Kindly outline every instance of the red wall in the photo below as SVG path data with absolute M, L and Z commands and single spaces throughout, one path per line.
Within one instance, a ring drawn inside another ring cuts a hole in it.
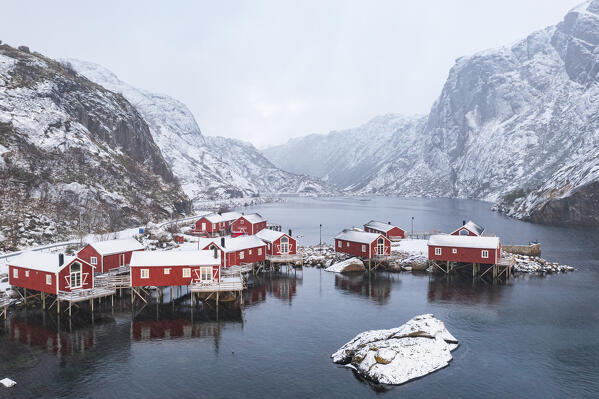
M 368 258 L 372 255 L 373 257 L 376 253 L 377 245 L 377 238 L 370 244 L 371 251 L 369 254 L 368 248 L 368 244 L 365 244 L 342 240 L 335 239 L 335 251 L 345 253 L 355 256 Z M 390 255 L 390 241 L 385 237 L 385 255 Z M 362 245 L 366 245 L 366 250 L 362 252 Z M 340 248 L 338 243 L 341 242 L 342 246 Z M 349 243 L 349 246 L 346 245 Z
M 276 240 L 271 244 L 270 245 L 270 249 L 268 242 L 266 245 L 267 254 L 272 255 L 281 255 L 280 250 L 280 241 L 283 236 L 280 237 L 280 238 Z M 297 247 L 297 243 L 295 239 L 293 237 L 289 237 L 286 233 L 285 235 L 289 240 L 289 250 L 288 254 L 292 255 L 296 254 Z
M 397 227 L 394 227 L 387 232 L 383 232 L 369 227 L 364 226 L 364 231 L 369 232 L 380 234 L 388 238 L 388 237 L 392 237 L 405 238 L 405 231 Z
M 454 232 L 450 234 L 453 235 L 461 235 L 459 234 L 461 230 L 465 230 L 468 231 L 468 236 L 477 236 L 477 235 L 468 229 L 464 227 L 462 227 L 457 230 Z
M 451 252 L 454 247 L 450 247 L 428 246 L 428 256 L 430 260 L 469 263 L 494 264 L 496 263 L 496 255 L 500 253 L 500 249 L 488 249 L 489 253 L 489 258 L 482 258 L 481 253 L 482 250 L 488 248 L 457 248 L 457 253 L 455 254 Z M 435 248 L 442 248 L 442 255 L 435 255 Z
M 146 266 L 136 266 L 131 268 L 131 284 L 133 287 L 148 286 L 180 286 L 189 285 L 192 281 L 199 280 L 201 266 L 170 266 L 166 267 Z M 212 266 L 213 276 L 214 281 L 219 279 L 219 266 Z M 149 269 L 149 279 L 141 279 L 141 269 Z M 183 277 L 183 268 L 191 268 L 191 278 L 187 277 Z M 163 270 L 169 268 L 171 269 L 169 274 L 165 274 Z
M 81 259 L 91 264 L 91 257 L 97 257 L 99 263 L 96 265 L 96 273 L 104 273 L 121 266 L 119 259 L 120 254 L 125 254 L 124 265 L 129 265 L 133 251 L 129 251 L 122 253 L 113 254 L 102 257 L 92 246 L 88 244 L 82 249 L 78 252 L 77 256 Z
M 235 221 L 231 224 L 231 231 L 237 233 L 244 233 L 248 235 L 253 235 L 266 228 L 267 222 L 265 221 L 253 224 L 249 222 L 246 218 L 241 217 Z
M 209 250 L 212 245 L 216 245 L 219 249 L 221 253 L 221 261 L 223 267 L 228 267 L 238 265 L 242 263 L 252 263 L 261 262 L 266 259 L 266 244 L 258 247 L 246 249 L 243 250 L 244 254 L 244 259 L 240 259 L 240 253 L 241 251 L 229 252 L 225 255 L 218 245 L 214 244 L 210 244 L 203 248 L 205 250 Z M 258 254 L 259 247 L 261 250 L 261 254 Z M 251 254 L 248 252 L 251 250 Z
M 11 266 L 9 264 L 9 281 L 10 285 L 14 286 L 43 292 L 51 294 L 56 294 L 56 275 L 53 273 L 35 270 L 26 268 Z M 52 285 L 46 285 L 46 275 L 52 275 Z M 18 269 L 18 278 L 13 277 L 13 269 Z M 25 271 L 29 271 L 29 277 L 25 277 Z
M 82 266 L 82 287 L 78 289 L 86 289 L 93 288 L 93 279 L 94 271 L 93 267 L 83 262 L 80 262 Z M 78 260 L 75 260 L 62 269 L 59 274 L 59 291 L 71 291 L 71 289 L 67 287 L 67 281 L 70 281 L 70 265 Z

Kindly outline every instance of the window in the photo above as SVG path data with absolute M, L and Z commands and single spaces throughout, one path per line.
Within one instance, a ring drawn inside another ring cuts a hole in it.
M 442 253 L 442 249 L 440 248 L 435 248 L 435 255 L 441 255 Z
M 29 277 L 29 270 L 26 270 L 25 273 L 25 277 Z
M 457 254 L 457 249 L 455 248 L 453 248 L 452 251 L 453 254 Z
M 250 248 L 249 253 L 250 256 L 252 254 L 252 250 Z
M 385 241 L 381 236 L 377 241 L 377 254 L 380 255 L 384 255 L 385 253 L 385 247 L 384 245 Z
M 18 270 L 19 269 L 15 268 L 13 270 L 13 278 L 18 278 Z
M 346 247 L 349 247 L 350 245 L 350 243 L 348 242 L 346 242 Z
M 244 224 L 244 219 L 241 219 L 240 222 L 242 224 Z
M 488 258 L 489 256 L 488 250 L 482 250 L 481 253 L 481 257 L 484 258 Z
M 258 248 L 258 255 L 262 255 L 262 248 Z
M 342 242 L 340 241 L 338 241 L 338 247 L 342 247 Z
M 78 288 L 82 286 L 82 278 L 81 264 L 77 262 L 74 262 L 70 267 L 70 287 L 71 289 L 76 288 Z
M 200 277 L 201 281 L 211 281 L 212 279 L 212 268 L 210 267 L 201 267 L 200 273 Z
M 97 265 L 97 257 L 91 257 L 90 259 L 90 263 L 93 265 Z
M 141 269 L 140 272 L 140 278 L 145 279 L 149 279 L 149 269 Z
M 216 224 L 213 223 L 212 225 L 212 229 L 215 230 L 216 228 Z
M 366 245 L 362 245 L 362 252 L 366 252 L 367 245 L 366 247 Z
M 48 274 L 46 276 L 46 284 L 48 285 L 52 285 L 52 275 Z
M 183 268 L 182 272 L 182 276 L 185 278 L 190 278 L 191 276 L 191 268 Z
M 469 234 L 468 230 L 464 229 L 463 229 L 459 231 L 459 235 L 464 236 L 470 235 Z
M 164 270 L 164 274 L 166 275 L 170 275 L 170 268 L 165 268 Z
M 244 259 L 244 251 L 241 251 L 239 255 L 240 260 L 241 259 Z

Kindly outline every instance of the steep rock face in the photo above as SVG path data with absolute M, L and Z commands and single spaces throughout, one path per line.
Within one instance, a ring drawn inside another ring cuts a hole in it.
M 599 143 L 599 86 L 597 81 L 599 70 L 599 1 L 595 0 L 583 4 L 570 11 L 558 25 L 541 30 L 510 46 L 483 51 L 472 56 L 459 58 L 450 71 L 446 82 L 426 121 L 410 133 L 399 130 L 378 147 L 386 151 L 377 151 L 377 155 L 387 157 L 377 165 L 376 171 L 347 189 L 360 193 L 369 193 L 473 198 L 495 202 L 497 208 L 515 217 L 545 223 L 575 223 L 596 224 L 599 219 L 599 209 L 594 206 L 595 181 L 599 181 L 596 149 Z M 286 159 L 291 159 L 292 148 L 287 148 Z M 274 161 L 275 156 L 266 152 Z
M 2 180 L 2 202 L 4 230 L 12 228 L 5 236 L 10 236 L 12 241 L 7 247 L 22 245 L 20 233 L 28 217 L 44 215 L 59 223 L 57 234 L 73 233 L 74 224 L 83 231 L 100 231 L 110 228 L 114 229 L 154 217 L 164 217 L 174 212 L 184 212 L 190 209 L 187 198 L 153 140 L 147 125 L 136 110 L 126 99 L 99 86 L 58 63 L 39 54 L 15 49 L 3 44 L 0 48 L 0 174 Z
M 151 93 L 134 87 L 118 79 L 115 74 L 99 65 L 77 60 L 65 60 L 64 63 L 71 66 L 89 79 L 115 92 L 120 93 L 134 105 L 149 125 L 152 136 L 164 155 L 188 196 L 197 201 L 215 199 L 246 197 L 260 194 L 297 193 L 313 192 L 326 194 L 335 191 L 326 184 L 316 179 L 286 172 L 276 167 L 250 144 L 231 139 L 203 135 L 193 115 L 183 103 L 166 95 Z

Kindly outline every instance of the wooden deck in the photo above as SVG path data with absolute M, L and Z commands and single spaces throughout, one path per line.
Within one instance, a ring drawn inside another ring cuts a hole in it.
M 89 289 L 77 290 L 68 292 L 64 291 L 59 291 L 57 296 L 58 300 L 72 302 L 72 303 L 95 299 L 113 295 L 116 293 L 115 289 L 107 287 L 96 287 Z
M 300 262 L 304 259 L 303 258 L 301 254 L 295 254 L 291 255 L 287 254 L 288 255 L 266 255 L 266 260 L 272 263 L 289 263 Z
M 223 277 L 234 276 L 238 276 L 241 274 L 249 273 L 253 271 L 254 264 L 252 263 L 243 263 L 245 264 L 237 265 L 225 268 L 221 268 L 221 273 Z
M 235 277 L 223 277 L 220 282 L 200 283 L 194 283 L 188 286 L 192 293 L 201 293 L 226 292 L 230 292 L 241 291 L 245 289 L 245 285 L 242 278 L 239 276 Z
M 131 284 L 130 274 L 102 274 L 96 276 L 94 282 L 94 286 L 100 288 L 109 288 L 116 289 L 125 288 L 129 288 Z
M 8 311 L 8 307 L 12 305 L 16 300 L 11 298 L 7 296 L 4 296 L 0 297 L 0 316 L 1 318 L 3 316 L 6 321 Z

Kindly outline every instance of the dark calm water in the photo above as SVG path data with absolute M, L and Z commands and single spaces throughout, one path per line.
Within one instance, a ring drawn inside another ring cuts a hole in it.
M 255 210 L 301 235 L 304 244 L 313 244 L 319 241 L 319 224 L 323 224 L 323 241 L 328 241 L 343 227 L 360 224 L 372 218 L 392 221 L 409 230 L 412 215 L 415 230 L 451 230 L 470 217 L 501 237 L 504 243 L 520 243 L 536 239 L 543 243 L 544 257 L 578 267 L 577 272 L 561 275 L 516 278 L 503 285 L 491 286 L 464 280 L 407 273 L 346 277 L 308 268 L 291 275 L 264 275 L 253 281 L 254 286 L 244 294 L 245 303 L 191 309 L 185 295 L 171 304 L 151 305 L 131 311 L 126 300 L 96 313 L 92 324 L 88 311 L 81 310 L 69 325 L 68 318 L 56 319 L 55 313 L 19 312 L 0 324 L 0 378 L 10 377 L 19 383 L 9 390 L 0 386 L 0 397 L 30 398 L 213 397 L 261 398 L 300 397 L 441 397 L 464 398 L 495 397 L 599 397 L 599 230 L 540 226 L 508 219 L 489 211 L 489 204 L 471 201 L 376 198 L 369 202 L 352 199 L 293 199 L 286 203 L 260 206 Z M 355 377 L 351 371 L 331 363 L 329 355 L 361 330 L 396 327 L 414 315 L 433 312 L 461 342 L 449 367 L 399 387 L 373 387 Z

